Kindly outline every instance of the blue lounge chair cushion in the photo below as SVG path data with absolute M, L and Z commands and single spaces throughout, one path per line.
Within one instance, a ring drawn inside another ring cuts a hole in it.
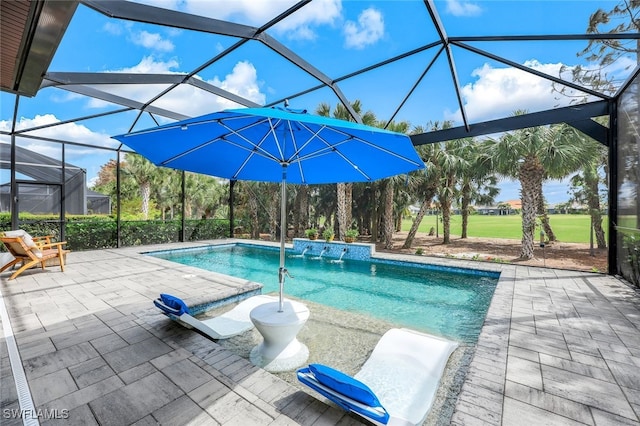
M 155 301 L 153 302 L 157 307 L 166 312 L 174 315 L 179 316 L 185 313 L 189 314 L 189 310 L 187 306 L 180 298 L 168 294 L 160 294 L 160 299 L 161 305 Z
M 371 406 L 381 406 L 377 397 L 369 387 L 356 379 L 341 372 L 325 365 L 319 364 L 310 364 L 309 369 L 320 383 L 334 390 L 339 393 L 347 396 L 363 404 Z

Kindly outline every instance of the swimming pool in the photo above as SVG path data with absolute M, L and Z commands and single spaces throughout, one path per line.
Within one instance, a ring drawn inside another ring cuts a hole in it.
M 287 250 L 287 267 L 293 278 L 287 278 L 285 285 L 285 295 L 311 301 L 339 309 L 368 315 L 395 324 L 447 337 L 458 341 L 472 343 L 476 341 L 499 277 L 499 273 L 473 270 L 451 269 L 415 263 L 377 260 L 366 261 L 348 260 L 341 261 L 315 256 L 302 256 Z M 203 248 L 146 253 L 160 258 L 258 282 L 263 284 L 263 294 L 278 292 L 278 279 L 279 253 L 277 248 L 245 244 L 226 244 Z

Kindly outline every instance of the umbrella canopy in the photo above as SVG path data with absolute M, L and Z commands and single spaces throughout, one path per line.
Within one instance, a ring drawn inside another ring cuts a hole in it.
M 286 226 L 286 183 L 317 184 L 371 181 L 424 168 L 423 164 L 407 135 L 346 121 L 307 114 L 305 110 L 294 110 L 279 108 L 245 108 L 218 112 L 166 125 L 113 137 L 157 165 L 235 180 L 281 182 L 281 242 L 279 280 L 280 284 L 280 311 L 282 307 L 284 276 L 284 242 Z

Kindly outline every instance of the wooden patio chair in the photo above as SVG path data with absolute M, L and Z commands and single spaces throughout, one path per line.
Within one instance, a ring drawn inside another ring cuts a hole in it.
M 0 239 L 14 259 L 0 268 L 0 273 L 19 263 L 23 265 L 9 277 L 9 280 L 15 279 L 19 275 L 26 270 L 39 264 L 43 270 L 47 265 L 47 261 L 54 259 L 58 260 L 62 271 L 64 272 L 65 255 L 71 251 L 63 248 L 66 242 L 51 242 L 51 236 L 41 237 L 32 238 L 28 233 L 22 231 L 9 231 L 1 234 Z

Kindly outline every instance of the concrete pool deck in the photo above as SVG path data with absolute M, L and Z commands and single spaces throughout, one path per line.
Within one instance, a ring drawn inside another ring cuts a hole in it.
M 139 254 L 143 252 L 199 246 L 236 240 L 225 240 L 125 248 L 70 253 L 65 273 L 53 266 L 44 271 L 27 271 L 13 281 L 8 281 L 9 272 L 1 274 L 1 289 L 13 334 L 9 336 L 5 317 L 0 315 L 3 333 L 0 342 L 0 423 L 6 425 L 23 424 L 17 415 L 29 405 L 15 387 L 14 373 L 20 385 L 20 371 L 10 364 L 11 343 L 15 340 L 36 414 L 41 424 L 116 425 L 136 424 L 305 425 L 361 424 L 361 420 L 250 364 L 247 360 L 192 331 L 172 323 L 153 308 L 152 302 L 161 291 L 175 294 L 191 304 L 226 297 L 257 288 L 253 283 Z M 450 419 L 437 420 L 433 423 L 465 425 L 505 424 L 587 425 L 640 424 L 640 293 L 614 277 L 593 273 L 380 253 L 380 257 L 502 272 L 472 360 Z

